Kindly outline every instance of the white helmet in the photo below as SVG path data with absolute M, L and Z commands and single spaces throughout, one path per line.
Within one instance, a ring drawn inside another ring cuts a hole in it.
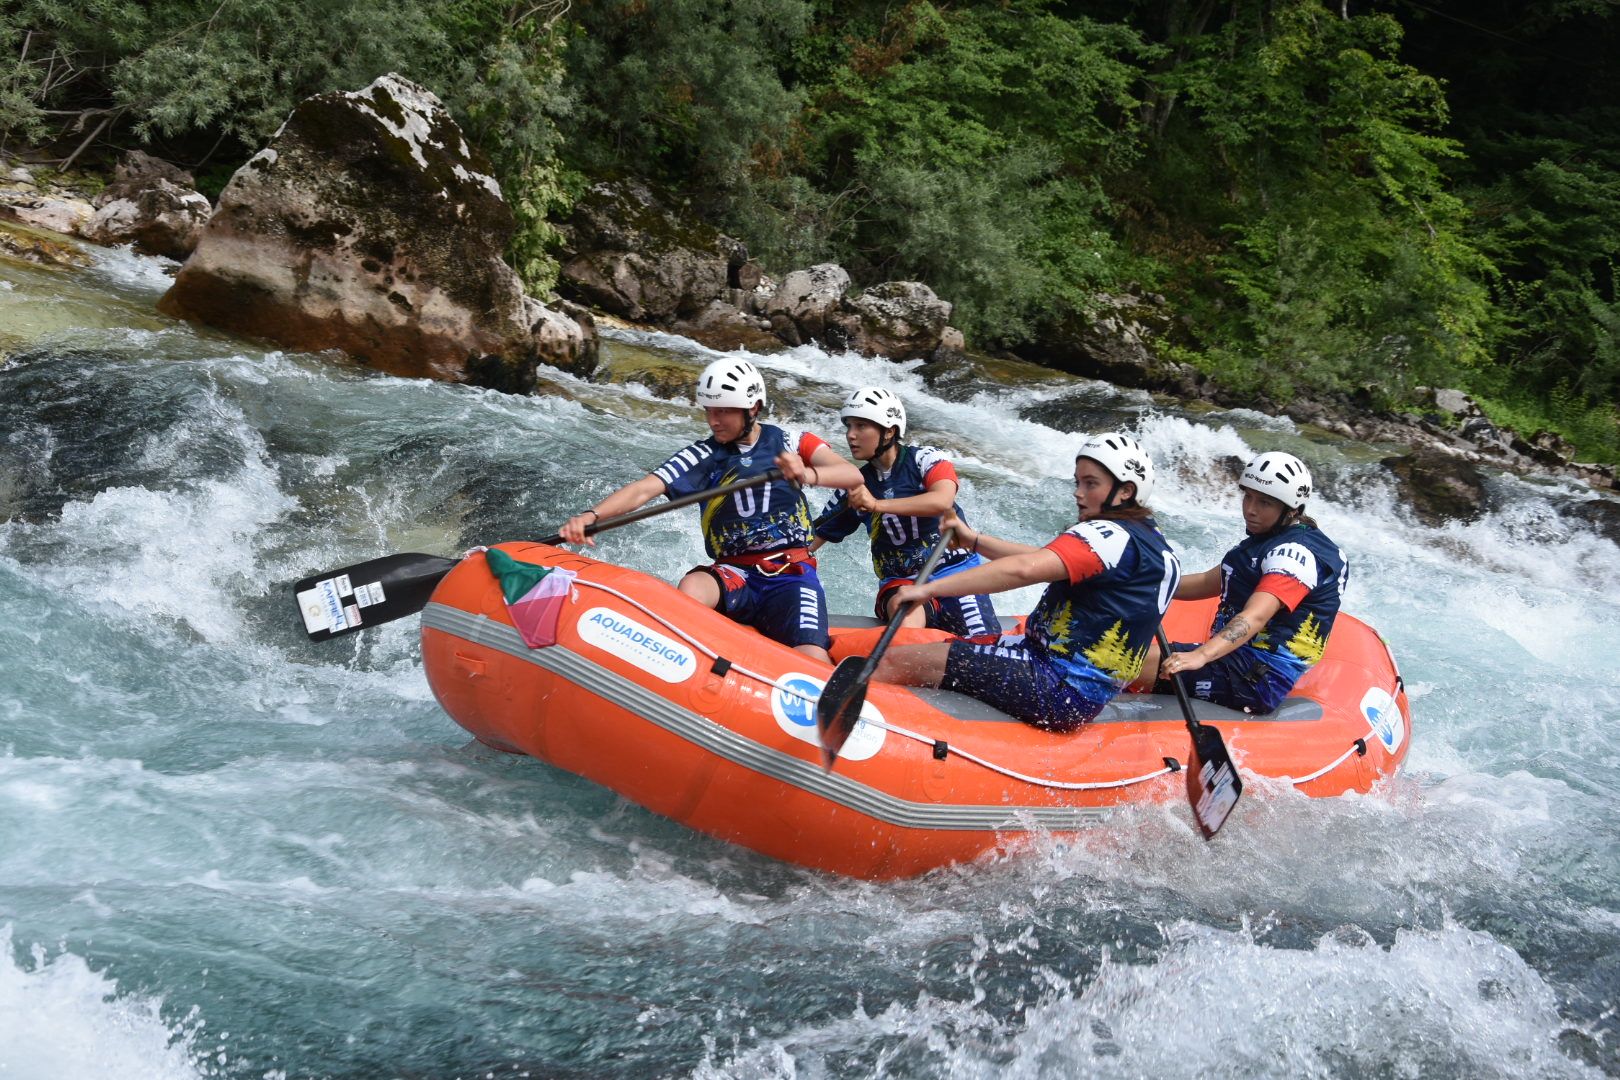
M 1312 492 L 1312 482 L 1309 470 L 1299 458 L 1284 452 L 1266 452 L 1249 460 L 1239 481 L 1240 486 L 1274 498 L 1292 510 L 1302 509 Z
M 759 371 L 749 361 L 732 358 L 723 358 L 710 363 L 698 377 L 695 396 L 699 407 L 740 408 L 747 410 L 757 403 L 763 407 L 766 402 L 765 381 Z
M 1087 437 L 1076 454 L 1076 460 L 1087 458 L 1095 461 L 1121 483 L 1130 482 L 1136 485 L 1135 502 L 1139 505 L 1146 503 L 1154 487 L 1154 467 L 1150 458 L 1135 438 L 1120 431 Z
M 865 387 L 856 390 L 849 395 L 840 412 L 841 421 L 856 418 L 868 420 L 883 430 L 898 426 L 898 437 L 904 438 L 907 422 L 905 408 L 900 398 L 887 388 Z

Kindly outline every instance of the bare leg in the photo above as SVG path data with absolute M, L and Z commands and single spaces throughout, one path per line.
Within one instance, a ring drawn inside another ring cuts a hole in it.
M 926 612 L 923 604 L 916 604 L 907 614 L 901 623 L 901 628 L 926 628 Z M 895 593 L 891 593 L 886 601 L 885 612 L 888 617 L 892 619 L 897 608 L 897 597 Z
M 941 642 L 906 646 L 895 646 L 885 653 L 874 675 L 874 680 L 905 685 L 938 687 L 944 676 L 946 660 L 951 643 Z
M 719 584 L 711 574 L 699 570 L 687 574 L 682 578 L 678 586 L 679 591 L 697 600 L 712 609 L 717 609 L 721 597 Z
M 718 609 L 721 597 L 719 585 L 710 573 L 699 571 L 695 571 L 684 576 L 678 586 L 679 591 L 697 600 L 712 609 Z M 819 646 L 806 644 L 795 646 L 795 650 L 825 663 L 832 663 L 827 650 Z

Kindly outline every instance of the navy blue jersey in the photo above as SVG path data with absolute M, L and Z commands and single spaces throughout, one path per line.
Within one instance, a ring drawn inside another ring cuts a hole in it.
M 1050 584 L 1026 622 L 1026 638 L 1056 663 L 1068 683 L 1108 699 L 1139 675 L 1151 642 L 1180 577 L 1179 562 L 1151 518 L 1143 520 L 1095 519 L 1077 523 L 1047 545 L 1068 568 L 1068 579 Z
M 701 507 L 701 526 L 707 552 L 714 559 L 807 546 L 811 540 L 809 507 L 801 490 L 782 479 L 706 501 Z M 807 463 L 824 442 L 813 434 L 761 422 L 758 437 L 748 448 L 722 443 L 711 437 L 681 449 L 654 472 L 674 498 L 761 474 L 774 467 L 776 456 L 785 450 L 799 455 Z
M 847 493 L 841 492 L 829 502 L 819 517 L 813 533 L 817 538 L 838 543 L 864 525 L 869 533 L 873 570 L 882 582 L 914 579 L 940 535 L 940 518 L 856 512 L 847 505 Z M 870 461 L 860 469 L 866 487 L 876 499 L 897 500 L 927 493 L 930 483 L 958 479 L 953 465 L 940 449 L 929 447 L 901 446 L 892 469 L 884 474 Z M 948 552 L 940 565 L 945 567 L 969 560 L 979 561 L 967 551 Z M 960 507 L 956 507 L 957 516 L 962 517 Z
M 1262 631 L 1248 643 L 1264 661 L 1289 678 L 1290 684 L 1321 658 L 1340 606 L 1349 566 L 1343 552 L 1317 528 L 1298 523 L 1271 535 L 1247 538 L 1228 552 L 1221 563 L 1223 579 L 1221 597 L 1213 624 L 1212 636 L 1240 613 L 1257 590 L 1277 595 L 1283 606 Z

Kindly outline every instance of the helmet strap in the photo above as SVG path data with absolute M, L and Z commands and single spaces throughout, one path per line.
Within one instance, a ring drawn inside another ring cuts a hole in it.
M 1276 536 L 1298 523 L 1300 518 L 1303 514 L 1303 507 L 1287 508 L 1272 528 L 1262 535 L 1266 537 Z
M 895 434 L 891 437 L 887 434 L 890 429 L 885 428 L 873 457 L 874 462 L 882 458 L 889 450 L 898 446 L 900 437 L 896 427 Z
M 739 446 L 746 443 L 755 426 L 760 406 L 754 405 L 745 410 L 746 417 L 743 429 L 736 439 L 726 445 Z
M 1102 505 L 1104 510 L 1135 508 L 1137 504 L 1134 497 L 1116 505 L 1114 499 L 1124 484 L 1133 481 L 1123 481 L 1109 473 L 1112 482 L 1109 492 Z

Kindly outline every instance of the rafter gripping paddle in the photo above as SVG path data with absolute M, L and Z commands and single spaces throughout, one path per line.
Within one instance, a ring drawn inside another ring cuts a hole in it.
M 420 553 L 400 553 L 305 577 L 291 587 L 310 640 L 321 641 L 416 614 L 424 608 L 438 583 L 460 560 Z M 782 471 L 772 468 L 760 474 L 598 521 L 584 529 L 585 535 L 593 535 L 712 499 L 781 479 Z M 559 533 L 538 541 L 553 546 L 564 541 Z

